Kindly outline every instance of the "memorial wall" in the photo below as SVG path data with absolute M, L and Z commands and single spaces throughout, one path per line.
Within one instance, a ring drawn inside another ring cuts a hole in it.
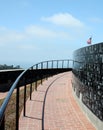
M 102 121 L 103 121 L 103 43 L 97 43 L 99 44 L 90 45 L 86 47 L 81 48 L 75 51 L 74 53 L 73 74 L 73 88 L 76 93 L 79 99 L 81 95 L 82 95 L 81 99 L 84 104 Z

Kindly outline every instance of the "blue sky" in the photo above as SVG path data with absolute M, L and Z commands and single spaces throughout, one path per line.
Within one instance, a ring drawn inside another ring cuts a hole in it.
M 71 59 L 74 51 L 75 50 L 82 47 L 87 46 L 87 42 L 88 38 L 92 35 L 92 44 L 103 42 L 103 32 L 102 28 L 103 22 L 103 16 L 102 14 L 103 10 L 102 5 L 103 7 L 103 1 L 101 0 L 98 1 L 96 0 L 51 0 L 53 1 L 48 0 L 0 0 L 0 58 L 0 64 L 15 65 L 19 65 L 22 67 L 27 68 L 32 65 L 38 62 L 45 61 L 43 60 L 62 59 Z

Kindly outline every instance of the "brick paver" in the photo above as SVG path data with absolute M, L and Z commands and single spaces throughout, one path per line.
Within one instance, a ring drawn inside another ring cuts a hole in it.
M 30 100 L 27 101 L 26 116 L 27 117 L 23 117 L 23 115 L 21 112 L 19 128 L 21 130 L 95 130 L 95 129 L 81 110 L 75 100 L 72 93 L 72 87 L 71 82 L 72 74 L 71 72 L 67 72 L 65 73 L 59 74 L 50 78 L 41 85 L 38 88 L 38 90 L 33 92 L 32 98 L 31 102 Z

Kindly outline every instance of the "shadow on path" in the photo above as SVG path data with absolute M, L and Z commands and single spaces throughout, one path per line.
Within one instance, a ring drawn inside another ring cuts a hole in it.
M 44 130 L 44 116 L 45 106 L 47 94 L 49 89 L 55 81 L 64 76 L 65 74 L 61 76 L 60 76 L 53 80 L 49 86 L 48 87 L 45 93 L 44 98 L 43 106 L 42 113 L 42 130 Z

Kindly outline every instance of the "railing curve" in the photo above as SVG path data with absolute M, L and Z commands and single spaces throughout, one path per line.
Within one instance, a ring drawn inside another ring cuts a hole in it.
M 0 130 L 4 130 L 5 128 L 5 112 L 11 97 L 15 89 L 16 89 L 16 128 L 14 129 L 18 130 L 19 128 L 19 99 L 20 89 L 20 85 L 24 85 L 24 105 L 23 103 L 24 111 L 24 115 L 25 117 L 26 109 L 26 86 L 29 82 L 31 84 L 30 91 L 30 98 L 31 100 L 32 87 L 32 83 L 34 82 L 37 82 L 37 80 L 41 79 L 41 83 L 42 83 L 42 79 L 45 78 L 50 77 L 48 76 L 56 74 L 56 72 L 63 72 L 64 70 L 66 71 L 71 68 L 72 68 L 72 61 L 74 60 L 65 59 L 63 60 L 54 60 L 44 61 L 34 65 L 27 69 L 22 72 L 17 78 L 11 87 L 9 91 L 0 108 Z M 36 83 L 36 87 L 37 87 L 37 83 Z M 50 69 L 49 70 L 49 71 L 46 70 Z M 63 71 L 60 71 L 61 69 Z M 58 69 L 59 71 L 57 71 Z

